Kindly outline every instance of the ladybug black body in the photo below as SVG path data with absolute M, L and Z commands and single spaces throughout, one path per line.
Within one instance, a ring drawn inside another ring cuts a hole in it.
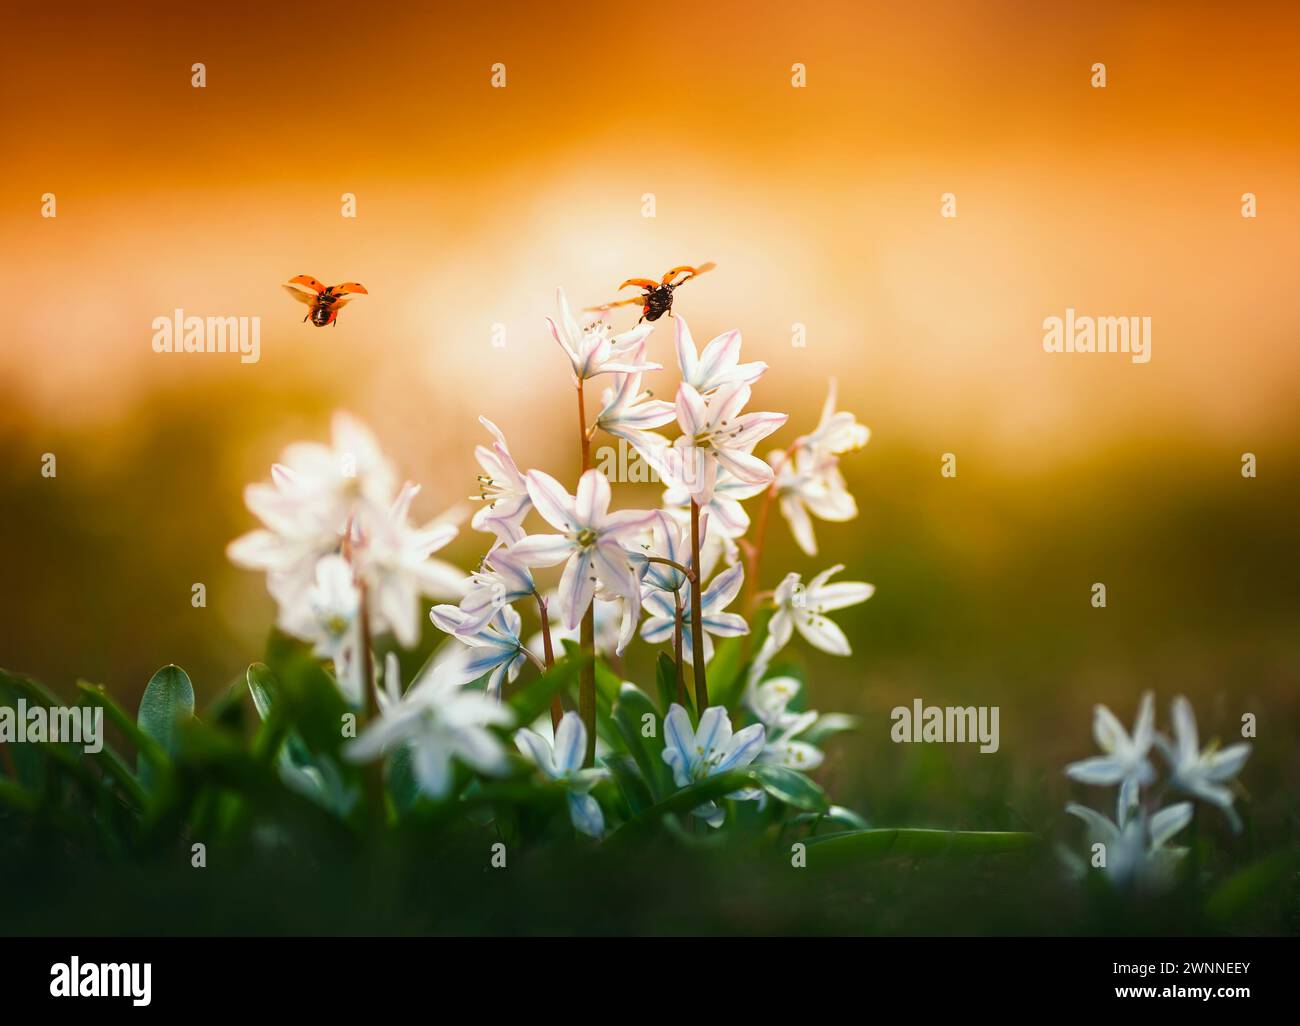
M 318 280 L 308 275 L 300 275 L 293 278 L 284 287 L 294 298 L 310 307 L 304 321 L 310 320 L 314 326 L 321 327 L 336 324 L 339 310 L 353 298 L 351 294 L 368 294 L 366 289 L 358 283 L 352 282 L 326 287 Z
M 660 281 L 639 278 L 629 279 L 619 287 L 637 286 L 643 290 L 640 296 L 616 301 L 589 309 L 603 312 L 618 306 L 640 303 L 642 307 L 641 321 L 656 321 L 665 315 L 671 313 L 675 290 L 690 279 L 711 269 L 716 265 L 711 262 L 697 266 L 681 265 L 665 273 Z
M 652 322 L 671 312 L 675 286 L 670 284 L 661 284 L 647 291 L 643 297 L 644 303 L 642 319 Z

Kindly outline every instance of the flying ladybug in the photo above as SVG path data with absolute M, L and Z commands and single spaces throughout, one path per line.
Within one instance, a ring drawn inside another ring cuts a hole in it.
M 366 288 L 359 283 L 351 282 L 326 287 L 316 278 L 306 275 L 297 275 L 283 286 L 294 298 L 311 307 L 303 321 L 309 320 L 317 327 L 324 327 L 336 322 L 339 310 L 351 300 L 350 293 L 368 294 Z
M 605 311 L 619 306 L 640 303 L 643 309 L 640 320 L 654 321 L 671 312 L 675 289 L 693 278 L 714 268 L 716 264 L 711 261 L 696 267 L 685 265 L 675 267 L 665 273 L 659 282 L 642 278 L 629 279 L 619 286 L 620 290 L 629 286 L 635 286 L 643 290 L 641 295 L 589 308 L 594 311 Z M 684 275 L 679 280 L 677 275 Z

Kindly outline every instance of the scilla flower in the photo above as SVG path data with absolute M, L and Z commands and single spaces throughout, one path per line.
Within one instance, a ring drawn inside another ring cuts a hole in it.
M 471 523 L 473 529 L 494 533 L 503 543 L 510 543 L 523 536 L 522 522 L 532 505 L 524 479 L 508 449 L 504 435 L 490 420 L 480 416 L 479 421 L 494 436 L 495 442 L 490 448 L 482 445 L 476 446 L 475 455 L 484 473 L 479 476 L 480 494 L 477 498 L 486 504 L 475 513 Z
M 315 581 L 317 560 L 338 550 L 350 525 L 382 516 L 394 499 L 395 473 L 366 426 L 347 413 L 337 412 L 332 419 L 332 446 L 309 442 L 291 444 L 271 470 L 271 482 L 250 484 L 245 490 L 245 505 L 264 525 L 231 542 L 226 554 L 237 566 L 266 572 L 268 590 L 281 607 L 281 621 L 296 619 L 303 610 L 295 608 Z
M 1066 806 L 1066 812 L 1083 820 L 1091 859 L 1093 845 L 1104 845 L 1104 874 L 1115 887 L 1162 890 L 1172 882 L 1177 864 L 1186 854 L 1186 848 L 1166 848 L 1165 844 L 1189 824 L 1193 813 L 1192 802 L 1183 802 L 1159 810 L 1149 817 L 1135 808 L 1121 815 L 1118 825 L 1093 809 L 1073 803 Z M 1092 863 L 1071 855 L 1066 862 L 1077 877 L 1085 874 Z
M 675 315 L 676 329 L 676 350 L 682 380 L 703 395 L 726 385 L 753 385 L 767 369 L 767 365 L 760 361 L 744 364 L 738 363 L 742 342 L 740 332 L 734 329 L 717 336 L 706 345 L 702 354 L 697 354 L 696 347 L 686 321 L 681 315 Z
M 440 605 L 431 609 L 430 616 L 433 624 L 472 650 L 461 665 L 458 683 L 467 683 L 489 674 L 486 686 L 489 693 L 500 696 L 503 679 L 511 682 L 515 680 L 529 654 L 520 638 L 521 618 L 512 606 L 507 605 L 497 609 L 490 618 L 472 630 L 467 627 L 467 616 L 458 606 Z
M 819 423 L 811 434 L 801 437 L 789 451 L 772 453 L 767 457 L 775 472 L 775 489 L 780 509 L 801 549 L 810 556 L 818 554 L 811 517 L 833 522 L 849 521 L 857 516 L 856 502 L 848 490 L 839 466 L 839 455 L 865 445 L 869 438 L 869 429 L 857 422 L 852 413 L 836 410 L 837 383 L 832 378 Z
M 391 631 L 401 645 L 410 648 L 419 641 L 420 597 L 459 598 L 464 592 L 464 572 L 445 561 L 432 558 L 432 554 L 446 545 L 459 533 L 455 524 L 437 519 L 418 529 L 409 523 L 409 507 L 420 486 L 407 483 L 385 515 L 371 520 L 369 526 L 357 525 L 353 561 L 358 573 L 367 585 L 372 630 L 376 633 Z
M 610 435 L 626 440 L 649 465 L 657 470 L 662 466 L 662 452 L 667 446 L 666 439 L 652 430 L 670 423 L 675 419 L 676 411 L 673 403 L 651 398 L 650 393 L 641 389 L 642 372 L 617 374 L 614 388 L 606 390 L 603 397 L 604 405 L 597 418 L 596 426 Z M 642 360 L 645 344 L 643 341 L 632 356 L 638 362 Z
M 746 698 L 746 703 L 766 729 L 766 742 L 758 761 L 782 766 L 805 772 L 815 769 L 824 761 L 824 753 L 812 743 L 797 738 L 818 723 L 819 715 L 816 711 L 793 712 L 788 709 L 789 704 L 797 695 L 801 686 L 800 681 L 790 676 L 769 679 L 751 688 Z
M 456 632 L 475 632 L 499 610 L 505 606 L 535 594 L 536 588 L 532 575 L 519 559 L 503 548 L 495 547 L 483 558 L 480 568 L 471 575 L 465 584 L 465 593 L 459 604 L 459 610 L 465 616 Z
M 671 769 L 676 786 L 682 788 L 716 775 L 747 766 L 761 754 L 765 741 L 765 730 L 762 724 L 753 724 L 733 734 L 731 721 L 724 706 L 714 706 L 706 709 L 700 719 L 698 729 L 692 730 L 689 715 L 681 705 L 673 703 L 664 722 L 665 747 L 662 756 Z M 720 827 L 725 817 L 725 811 L 711 800 L 691 811 L 713 827 Z M 726 796 L 736 800 L 750 800 L 762 797 L 762 790 L 744 789 Z
M 480 691 L 468 689 L 456 682 L 457 673 L 450 672 L 460 661 L 452 658 L 423 675 L 398 702 L 390 699 L 400 688 L 387 682 L 390 698 L 379 717 L 343 750 L 345 757 L 354 762 L 367 762 L 403 746 L 410 748 L 413 775 L 421 791 L 436 800 L 447 796 L 453 780 L 452 761 L 458 761 L 485 775 L 504 775 L 510 770 L 505 748 L 488 726 L 510 726 L 514 717 L 510 709 Z
M 641 344 L 653 330 L 653 323 L 644 323 L 622 334 L 611 336 L 609 325 L 604 319 L 596 319 L 584 326 L 579 325 L 572 312 L 563 289 L 556 289 L 559 309 L 559 323 L 548 317 L 547 323 L 555 340 L 569 358 L 575 383 L 606 373 L 621 373 L 628 374 L 661 368 L 661 364 L 644 361 L 639 353 Z
M 725 612 L 725 608 L 735 599 L 743 582 L 744 564 L 738 563 L 719 574 L 701 594 L 701 619 L 704 631 L 703 648 L 706 663 L 712 658 L 713 646 L 710 636 L 731 637 L 747 634 L 750 628 L 739 614 Z M 673 641 L 678 604 L 665 591 L 655 589 L 648 592 L 644 600 L 644 608 L 651 615 L 642 623 L 642 638 L 653 645 Z M 683 646 L 683 656 L 688 663 L 693 663 L 693 637 L 695 628 L 689 604 L 683 604 L 681 611 Z
M 1225 813 L 1234 832 L 1241 832 L 1241 821 L 1233 806 L 1233 794 L 1228 785 L 1240 771 L 1252 751 L 1248 743 L 1239 743 L 1220 750 L 1214 744 L 1202 751 L 1199 744 L 1195 715 L 1190 702 L 1180 695 L 1173 702 L 1172 709 L 1175 737 L 1173 742 L 1158 734 L 1155 739 L 1171 767 L 1170 784 L 1187 794 L 1213 804 Z
M 1103 705 L 1096 705 L 1094 713 L 1093 731 L 1096 742 L 1105 754 L 1073 763 L 1066 767 L 1066 775 L 1072 779 L 1088 784 L 1111 786 L 1119 784 L 1118 817 L 1122 826 L 1138 801 L 1140 788 L 1154 780 L 1155 772 L 1148 756 L 1155 739 L 1154 724 L 1154 700 L 1151 691 L 1142 696 L 1134 732 L 1130 735 L 1110 710 Z
M 654 510 L 608 511 L 611 495 L 609 481 L 595 469 L 586 471 L 580 479 L 576 496 L 570 495 L 557 480 L 538 470 L 529 471 L 526 481 L 536 509 L 546 521 L 562 533 L 527 536 L 511 546 L 508 553 L 530 568 L 565 563 L 558 591 L 558 611 L 569 630 L 576 628 L 596 594 L 598 584 L 629 605 L 619 647 L 620 653 L 634 633 L 640 609 L 640 584 L 624 547 L 654 518 Z
M 781 427 L 788 419 L 786 414 L 769 412 L 741 413 L 750 396 L 749 386 L 738 383 L 723 385 L 707 399 L 689 383 L 681 382 L 676 401 L 677 420 L 683 433 L 664 454 L 663 472 L 671 487 L 682 488 L 699 505 L 711 502 L 720 471 L 726 471 L 742 485 L 766 485 L 773 480 L 772 467 L 751 452 L 757 443 Z
M 361 706 L 364 687 L 364 655 L 361 640 L 360 593 L 355 584 L 353 568 L 339 555 L 328 555 L 317 562 L 314 586 L 309 589 L 303 602 L 295 604 L 287 610 L 290 619 L 281 623 L 281 628 L 290 634 L 313 643 L 313 656 L 332 661 L 340 691 L 352 706 Z
M 566 788 L 570 818 L 576 830 L 593 837 L 600 837 L 604 832 L 604 819 L 600 805 L 589 792 L 596 783 L 608 776 L 608 770 L 601 768 L 582 769 L 587 742 L 586 730 L 577 712 L 569 711 L 562 718 L 556 731 L 554 748 L 542 735 L 526 728 L 518 730 L 514 737 L 520 752 L 537 766 L 550 779 L 561 782 Z
M 830 654 L 846 656 L 851 654 L 851 647 L 841 628 L 824 614 L 863 602 L 874 594 L 874 586 L 864 582 L 843 582 L 829 583 L 829 578 L 843 569 L 842 565 L 836 565 L 818 574 L 804 586 L 798 573 L 789 573 L 777 588 L 774 597 L 776 608 L 768 624 L 768 633 L 755 665 L 766 666 L 774 655 L 787 645 L 795 629 L 813 646 Z

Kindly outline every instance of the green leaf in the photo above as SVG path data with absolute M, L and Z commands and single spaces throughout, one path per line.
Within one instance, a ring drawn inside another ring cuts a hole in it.
M 154 673 L 142 696 L 136 722 L 142 734 L 155 742 L 159 748 L 170 756 L 174 756 L 177 749 L 177 736 L 180 722 L 193 718 L 195 703 L 193 686 L 184 671 L 172 663 Z M 137 773 L 143 785 L 149 787 L 153 781 L 155 763 L 142 748 L 137 764 Z
M 177 747 L 177 733 L 179 721 L 194 716 L 195 698 L 192 683 L 183 670 L 173 663 L 157 671 L 150 680 L 142 697 L 136 722 L 143 733 L 152 738 L 168 753 L 174 755 Z
M 271 691 L 272 723 L 281 718 L 298 738 L 307 751 L 316 755 L 335 753 L 343 743 L 344 717 L 351 713 L 333 678 L 308 651 L 302 650 L 291 655 L 283 664 L 272 666 L 275 681 L 279 686 Z M 265 683 L 267 678 L 259 674 L 259 683 Z
M 707 668 L 707 676 L 710 705 L 732 707 L 739 698 L 744 679 L 743 671 L 747 662 L 745 655 L 745 637 L 732 637 L 724 639 L 715 646 L 714 655 Z
M 749 771 L 732 771 L 709 777 L 680 790 L 659 801 L 636 818 L 616 831 L 610 838 L 620 843 L 628 843 L 647 834 L 664 816 L 685 814 L 699 806 L 724 797 L 733 792 L 762 786 L 755 773 Z
M 257 662 L 250 665 L 246 672 L 247 685 L 260 718 L 264 721 L 270 718 L 273 698 L 278 689 L 278 682 L 273 672 L 265 663 Z
M 659 709 L 665 714 L 677 697 L 677 692 L 674 660 L 665 653 L 660 652 L 656 660 L 656 685 L 659 702 Z
M 399 814 L 404 814 L 414 806 L 420 794 L 418 783 L 414 777 L 411 747 L 405 744 L 395 750 L 387 764 L 386 781 L 393 806 Z
M 24 695 L 31 701 L 48 708 L 55 707 L 61 704 L 60 699 L 42 683 L 32 678 L 0 671 L 0 680 L 14 690 Z
M 653 798 L 633 759 L 628 755 L 615 754 L 607 757 L 603 760 L 622 793 L 632 815 L 635 817 L 653 805 Z
M 621 686 L 618 702 L 614 708 L 614 718 L 624 741 L 652 795 L 658 799 L 672 791 L 671 772 L 661 756 L 664 749 L 663 719 L 648 697 L 631 683 L 626 683 Z M 649 716 L 654 726 L 653 737 L 644 736 L 643 726 Z
M 80 680 L 77 685 L 84 702 L 104 708 L 107 719 L 136 747 L 139 757 L 151 762 L 155 769 L 164 768 L 170 764 L 169 755 L 156 740 L 143 732 L 134 720 L 105 690 L 103 686 Z
M 800 809 L 815 812 L 828 812 L 831 806 L 823 789 L 808 777 L 791 769 L 780 766 L 763 764 L 754 767 L 754 772 L 766 792 L 784 803 Z
M 825 741 L 836 734 L 844 732 L 858 730 L 861 721 L 856 717 L 847 714 L 829 713 L 821 715 L 815 723 L 800 735 L 798 739 L 819 746 Z
M 790 818 L 789 823 L 812 826 L 812 835 L 816 834 L 821 826 L 827 823 L 841 825 L 850 830 L 866 830 L 871 826 L 866 819 L 850 809 L 832 804 L 824 813 L 816 812 L 801 813 Z
M 1038 835 L 1028 832 L 1006 831 L 953 831 L 911 828 L 881 828 L 848 831 L 809 838 L 806 842 L 809 849 L 809 865 L 831 862 L 856 862 L 892 857 L 912 857 L 958 855 L 989 855 L 1028 849 L 1040 843 Z
M 1282 885 L 1295 871 L 1300 862 L 1300 856 L 1290 850 L 1274 853 L 1245 867 L 1217 885 L 1206 900 L 1206 914 L 1212 920 L 1225 926 L 1235 917 L 1261 901 L 1276 898 Z

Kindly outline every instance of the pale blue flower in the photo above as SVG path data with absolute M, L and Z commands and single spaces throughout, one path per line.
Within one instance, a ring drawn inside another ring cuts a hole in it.
M 1102 844 L 1105 858 L 1104 872 L 1110 883 L 1122 888 L 1133 886 L 1154 890 L 1164 889 L 1173 881 L 1175 868 L 1187 852 L 1187 848 L 1168 848 L 1165 843 L 1189 824 L 1194 808 L 1191 802 L 1181 802 L 1159 810 L 1149 816 L 1137 809 L 1121 813 L 1118 825 L 1093 809 L 1074 803 L 1066 805 L 1066 811 L 1082 820 L 1086 829 L 1085 837 L 1089 845 Z M 1086 871 L 1088 863 L 1075 857 L 1069 860 L 1077 876 Z
M 1120 785 L 1117 817 L 1122 822 L 1128 818 L 1129 811 L 1138 804 L 1140 788 L 1154 780 L 1155 772 L 1148 756 L 1155 739 L 1153 694 L 1148 692 L 1142 696 L 1133 733 L 1129 734 L 1110 710 L 1101 704 L 1095 707 L 1093 732 L 1098 745 L 1106 754 L 1073 763 L 1066 767 L 1066 775 L 1072 779 L 1089 784 L 1108 786 Z
M 1241 832 L 1241 821 L 1233 807 L 1233 792 L 1226 786 L 1240 771 L 1251 752 L 1250 744 L 1239 743 L 1220 750 L 1213 744 L 1204 751 L 1200 749 L 1194 712 L 1186 697 L 1178 696 L 1173 702 L 1172 711 L 1175 733 L 1174 743 L 1158 734 L 1155 741 L 1171 766 L 1170 784 L 1185 793 L 1213 804 L 1225 813 L 1234 832 Z
M 470 651 L 460 663 L 460 679 L 455 683 L 467 683 L 488 674 L 487 691 L 499 695 L 503 679 L 513 682 L 529 655 L 519 637 L 521 622 L 519 614 L 509 605 L 500 608 L 476 630 L 467 629 L 469 616 L 456 606 L 440 605 L 431 609 L 430 618 L 435 625 L 469 647 Z
M 713 656 L 713 646 L 710 636 L 729 637 L 747 634 L 750 628 L 740 614 L 724 612 L 725 608 L 735 599 L 743 583 L 744 567 L 740 562 L 720 573 L 703 591 L 701 597 L 701 620 L 704 632 L 703 648 L 706 664 Z M 643 639 L 653 645 L 673 640 L 675 622 L 678 614 L 676 600 L 661 590 L 647 591 L 642 605 L 649 614 L 640 631 Z M 689 603 L 683 602 L 681 611 L 683 654 L 688 663 L 693 663 L 693 640 L 694 626 Z
M 681 705 L 673 703 L 664 722 L 665 747 L 662 756 L 671 769 L 676 786 L 682 788 L 716 775 L 749 766 L 763 751 L 765 740 L 765 728 L 761 723 L 749 726 L 733 734 L 731 722 L 725 706 L 714 706 L 706 709 L 700 719 L 698 729 L 693 730 L 688 713 Z M 714 827 L 721 826 L 726 812 L 711 800 L 691 811 Z M 756 789 L 743 789 L 726 796 L 736 800 L 751 800 L 761 797 L 763 791 Z
M 608 776 L 608 770 L 601 768 L 582 769 L 588 740 L 587 732 L 577 712 L 569 711 L 562 717 L 556 734 L 554 746 L 541 735 L 529 729 L 520 729 L 514 734 L 516 745 L 524 756 L 537 765 L 546 776 L 564 785 L 572 824 L 579 832 L 598 838 L 604 834 L 604 819 L 600 805 L 589 792 L 596 783 Z

